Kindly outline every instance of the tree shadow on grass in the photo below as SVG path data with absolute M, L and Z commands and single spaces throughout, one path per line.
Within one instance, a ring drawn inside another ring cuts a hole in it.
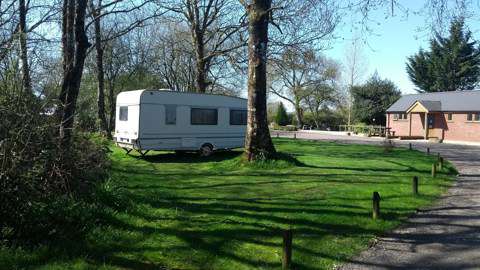
M 173 260 L 182 260 L 186 253 L 195 255 L 190 267 L 194 269 L 201 268 L 211 268 L 217 260 L 230 261 L 252 268 L 278 269 L 282 263 L 275 257 L 265 260 L 246 252 L 241 252 L 231 246 L 244 248 L 254 247 L 267 250 L 265 254 L 281 253 L 282 229 L 293 227 L 294 233 L 294 254 L 337 261 L 348 261 L 348 254 L 334 254 L 309 245 L 309 241 L 324 242 L 326 236 L 334 236 L 355 238 L 370 237 L 381 232 L 380 228 L 358 224 L 354 222 L 340 222 L 320 218 L 326 214 L 347 220 L 351 218 L 369 219 L 370 209 L 354 203 L 350 205 L 337 204 L 334 209 L 330 209 L 330 204 L 322 199 L 301 199 L 281 198 L 271 199 L 266 202 L 260 202 L 254 198 L 243 198 L 239 196 L 231 198 L 187 197 L 162 197 L 162 191 L 154 191 L 155 196 L 148 194 L 129 193 L 129 198 L 133 205 L 146 205 L 155 211 L 147 211 L 143 208 L 133 208 L 118 215 L 118 210 L 108 211 L 101 225 L 102 230 L 114 231 L 114 238 L 107 238 L 112 244 L 105 243 L 100 240 L 80 241 L 76 242 L 76 251 L 66 251 L 73 258 L 83 258 L 94 267 L 110 266 L 125 269 L 168 269 L 169 257 Z M 295 266 L 302 269 L 320 269 L 310 262 L 294 260 Z M 386 210 L 384 219 L 398 220 L 404 215 L 397 212 Z M 160 254 L 169 254 L 154 258 L 144 255 L 158 252 Z M 173 208 L 181 211 L 180 215 L 170 215 Z M 168 245 L 162 241 L 172 241 Z M 116 232 L 124 232 L 124 235 Z
M 362 237 L 371 236 L 381 233 L 380 229 L 353 223 L 338 223 L 320 219 L 314 219 L 303 217 L 305 213 L 312 216 L 333 215 L 345 218 L 351 218 L 356 217 L 369 218 L 371 212 L 367 208 L 337 205 L 337 209 L 329 209 L 325 206 L 311 206 L 309 200 L 297 200 L 295 204 L 281 203 L 274 207 L 264 207 L 251 200 L 248 204 L 236 204 L 235 199 L 218 199 L 213 203 L 185 201 L 190 198 L 171 198 L 158 200 L 148 196 L 134 196 L 135 204 L 148 205 L 155 209 L 169 209 L 180 208 L 183 214 L 178 216 L 170 216 L 154 214 L 148 214 L 143 211 L 130 211 L 130 215 L 148 222 L 132 223 L 121 220 L 114 216 L 110 216 L 108 224 L 121 231 L 139 233 L 143 236 L 136 243 L 140 243 L 158 235 L 174 237 L 187 246 L 179 247 L 188 250 L 193 250 L 197 253 L 206 254 L 205 265 L 213 264 L 217 257 L 234 261 L 250 267 L 276 268 L 280 266 L 280 262 L 262 261 L 255 257 L 249 257 L 230 248 L 230 243 L 248 244 L 281 250 L 281 242 L 282 228 L 288 228 L 293 226 L 295 238 L 294 247 L 296 254 L 301 253 L 311 256 L 337 260 L 348 260 L 347 255 L 330 254 L 321 252 L 312 247 L 302 244 L 302 239 L 321 241 L 328 235 L 337 235 L 343 237 Z M 107 252 L 107 260 L 111 265 L 118 262 L 108 260 L 109 254 L 130 252 L 134 251 L 140 253 L 148 251 L 151 247 L 142 245 L 139 248 L 135 242 L 131 245 L 114 247 Z M 396 212 L 386 211 L 382 218 L 397 220 L 405 215 Z M 307 269 L 319 269 L 314 266 L 298 262 L 298 266 Z M 168 226 L 156 226 L 165 222 L 176 225 Z M 284 216 L 287 212 L 294 215 L 289 217 Z M 151 249 L 161 252 L 161 247 Z M 202 268 L 202 264 L 191 267 Z M 296 217 L 296 213 L 304 213 Z
M 198 163 L 215 162 L 219 162 L 236 158 L 242 155 L 242 151 L 218 151 L 211 155 L 212 156 L 204 157 L 201 156 L 197 153 L 193 152 L 179 153 L 179 154 L 171 152 L 153 152 L 143 157 L 139 155 L 130 155 L 134 158 L 144 160 L 151 163 Z

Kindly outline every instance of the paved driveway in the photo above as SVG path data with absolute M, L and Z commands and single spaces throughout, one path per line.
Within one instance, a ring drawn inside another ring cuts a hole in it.
M 414 142 L 414 148 L 424 151 L 429 146 L 432 152 L 439 153 L 453 163 L 458 169 L 460 174 L 456 183 L 432 208 L 419 212 L 408 220 L 406 224 L 383 237 L 380 237 L 375 245 L 338 269 L 480 269 L 480 146 L 466 146 L 447 144 L 429 144 L 425 142 Z M 301 132 L 297 134 L 297 138 L 324 140 L 333 140 L 346 143 L 357 143 L 380 144 L 382 140 L 368 138 L 308 133 Z M 397 145 L 406 146 L 409 142 L 396 142 Z

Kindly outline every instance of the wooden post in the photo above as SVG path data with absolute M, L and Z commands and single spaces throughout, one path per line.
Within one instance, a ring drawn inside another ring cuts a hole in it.
M 409 150 L 412 150 L 413 148 L 412 143 L 409 143 Z
M 296 139 L 297 135 L 296 137 L 296 132 L 294 132 L 294 134 L 293 138 Z
M 375 191 L 374 193 L 373 191 L 372 203 L 373 201 L 373 216 L 372 214 L 373 219 L 378 219 L 380 216 L 380 198 L 381 200 L 379 193 Z
M 277 138 L 279 138 L 279 132 L 277 132 L 276 135 Z
M 291 229 L 290 229 L 283 231 L 283 244 L 282 263 L 282 269 L 286 270 L 291 268 L 292 250 L 293 234 Z
M 412 184 L 412 188 L 413 194 L 414 196 L 418 195 L 418 176 L 414 176 L 413 179 Z
M 431 148 L 427 147 L 427 154 L 430 155 L 430 149 Z
M 434 179 L 436 176 L 437 168 L 437 164 L 433 163 L 435 164 L 432 164 L 432 170 L 431 174 Z
M 444 161 L 443 157 L 440 156 L 438 160 L 438 168 L 440 171 L 443 170 L 443 165 Z

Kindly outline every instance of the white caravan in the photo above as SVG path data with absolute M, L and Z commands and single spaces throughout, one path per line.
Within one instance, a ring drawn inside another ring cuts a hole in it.
M 167 90 L 137 90 L 122 92 L 117 96 L 116 109 L 115 139 L 117 145 L 125 149 L 127 153 L 134 149 L 143 155 L 150 150 L 200 151 L 201 155 L 209 155 L 216 149 L 229 149 L 243 147 L 245 138 L 247 118 L 247 99 L 218 95 L 178 92 Z

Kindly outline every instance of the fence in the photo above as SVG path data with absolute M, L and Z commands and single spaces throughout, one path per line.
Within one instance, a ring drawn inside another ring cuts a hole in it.
M 356 134 L 366 134 L 369 136 L 380 136 L 384 137 L 388 134 L 390 137 L 390 128 L 383 126 L 377 125 L 379 126 L 373 125 L 368 126 L 360 125 L 340 125 L 338 130 L 345 132 L 350 132 Z

